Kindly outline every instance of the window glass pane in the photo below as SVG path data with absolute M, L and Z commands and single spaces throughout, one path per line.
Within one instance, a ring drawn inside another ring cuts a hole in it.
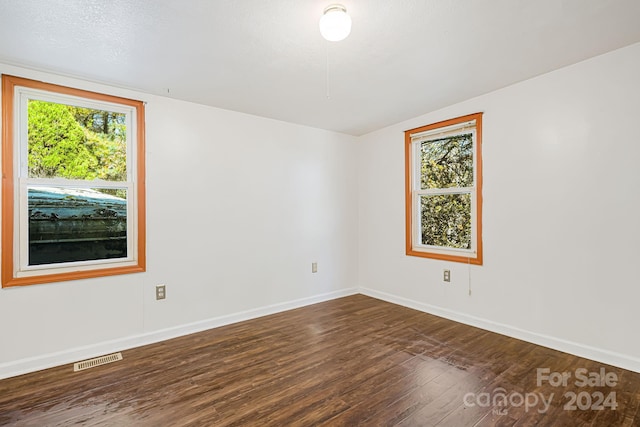
M 68 262 L 106 259 L 127 257 L 127 198 L 126 189 L 94 189 L 30 186 L 28 190 L 29 232 L 29 265 L 37 265 Z
M 126 181 L 126 114 L 102 110 L 98 110 L 38 100 L 28 100 L 28 174 L 30 178 L 57 178 L 118 181 Z
M 433 140 L 421 142 L 421 189 L 460 187 L 473 187 L 473 135 L 469 133 Z
M 428 245 L 453 248 L 471 249 L 471 194 L 448 194 L 446 195 L 435 195 L 421 196 L 421 244 Z

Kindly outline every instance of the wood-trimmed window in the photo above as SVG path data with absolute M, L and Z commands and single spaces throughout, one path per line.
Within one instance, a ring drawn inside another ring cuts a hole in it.
M 476 113 L 405 131 L 405 177 L 406 199 L 406 251 L 407 255 L 482 265 L 482 113 Z
M 18 286 L 138 272 L 145 271 L 145 123 L 144 102 L 11 76 L 2 75 L 2 287 Z

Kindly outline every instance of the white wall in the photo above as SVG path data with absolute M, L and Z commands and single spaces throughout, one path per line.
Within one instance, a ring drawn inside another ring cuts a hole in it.
M 640 140 L 637 127 L 640 117 L 640 43 L 381 130 L 362 137 L 359 146 L 359 281 L 364 293 L 630 369 L 640 371 L 640 344 L 637 329 L 640 324 L 640 277 L 638 265 L 640 258 Z M 403 130 L 478 111 L 484 112 L 483 122 L 484 196 L 484 266 L 473 266 L 406 256 L 404 236 L 404 169 Z M 444 267 L 452 270 L 452 284 L 444 284 L 441 277 Z M 467 295 L 470 281 L 473 294 Z
M 147 272 L 106 278 L 0 289 L 0 377 L 72 361 L 226 323 L 356 292 L 357 282 L 357 203 L 356 139 L 349 136 L 228 111 L 22 69 L 0 64 L 0 72 L 134 98 L 147 101 Z M 167 284 L 167 300 L 155 301 L 155 284 Z M 318 273 L 311 274 L 311 262 L 318 262 Z

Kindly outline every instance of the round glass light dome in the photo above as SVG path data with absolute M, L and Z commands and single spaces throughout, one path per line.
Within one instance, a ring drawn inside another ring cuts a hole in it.
M 319 22 L 320 32 L 325 39 L 329 41 L 340 41 L 346 38 L 350 34 L 352 21 L 350 17 L 346 12 L 346 8 L 341 5 L 335 4 L 327 7 L 324 11 L 324 13 Z

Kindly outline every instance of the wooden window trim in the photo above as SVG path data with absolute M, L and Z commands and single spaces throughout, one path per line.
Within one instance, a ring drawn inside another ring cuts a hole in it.
M 405 131 L 405 208 L 406 214 L 405 218 L 406 230 L 406 255 L 449 261 L 468 263 L 476 265 L 483 265 L 482 224 L 482 185 L 483 181 L 482 160 L 482 114 L 480 112 L 434 123 Z M 415 134 L 435 129 L 454 125 L 476 119 L 476 138 L 474 145 L 476 200 L 476 253 L 473 257 L 438 253 L 414 249 L 413 234 L 413 220 L 412 185 L 411 176 L 413 168 L 412 144 L 411 137 Z
M 141 272 L 146 271 L 146 235 L 145 132 L 145 118 L 144 103 L 140 101 L 109 95 L 2 74 L 2 222 L 1 226 L 2 238 L 2 287 L 20 286 L 72 280 Z M 14 194 L 15 188 L 14 165 L 14 93 L 17 86 L 130 106 L 136 108 L 137 145 L 136 170 L 137 236 L 137 255 L 135 264 L 129 266 L 103 267 L 79 271 L 19 277 L 14 277 L 14 255 L 15 250 L 14 233 Z

